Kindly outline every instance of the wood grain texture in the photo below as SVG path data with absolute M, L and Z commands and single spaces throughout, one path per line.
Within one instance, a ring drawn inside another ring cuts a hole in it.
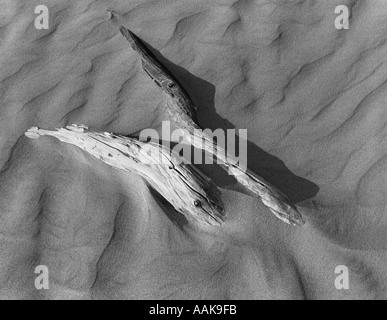
M 74 145 L 82 149 L 111 166 L 122 170 L 136 173 L 142 177 L 172 205 L 189 220 L 195 220 L 208 225 L 220 225 L 223 219 L 224 209 L 219 196 L 220 192 L 214 184 L 196 168 L 188 163 L 184 163 L 177 154 L 161 145 L 150 142 L 142 142 L 136 139 L 115 135 L 107 132 L 103 133 L 87 131 L 87 127 L 83 126 L 72 125 L 55 131 L 40 129 L 35 127 L 28 130 L 25 135 L 33 139 L 42 136 L 53 136 L 64 142 Z
M 141 58 L 143 69 L 154 81 L 161 89 L 166 96 L 167 100 L 166 107 L 171 118 L 182 131 L 184 138 L 193 146 L 214 155 L 227 171 L 236 177 L 239 183 L 245 187 L 249 192 L 261 198 L 262 202 L 266 205 L 275 216 L 286 223 L 296 226 L 302 226 L 305 222 L 295 206 L 289 202 L 288 197 L 260 176 L 252 171 L 246 168 L 224 149 L 216 144 L 212 137 L 202 131 L 197 119 L 197 113 L 192 101 L 187 92 L 173 75 L 132 31 L 121 25 L 120 30 L 121 34 L 127 39 L 133 49 Z M 111 12 L 113 21 L 118 25 L 121 21 L 120 17 L 117 13 Z

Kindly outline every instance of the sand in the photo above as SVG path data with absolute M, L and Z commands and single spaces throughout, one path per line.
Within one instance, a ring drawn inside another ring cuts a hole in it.
M 387 196 L 387 162 L 386 53 L 387 3 L 381 0 L 255 1 L 88 1 L 46 1 L 50 11 L 50 29 L 38 31 L 34 26 L 36 1 L 5 0 L 0 3 L 0 222 L 0 298 L 151 299 L 382 299 L 387 297 Z M 74 123 L 86 124 L 94 130 L 129 134 L 145 128 L 158 128 L 162 120 L 168 120 L 164 107 L 165 100 L 160 91 L 143 71 L 139 60 L 111 22 L 107 7 L 124 15 L 126 25 L 151 46 L 188 91 L 198 109 L 199 121 L 204 128 L 248 129 L 248 166 L 289 196 L 296 203 L 307 223 L 301 228 L 291 227 L 276 219 L 259 200 L 243 193 L 232 178 L 218 168 L 204 165 L 199 167 L 221 187 L 228 218 L 220 229 L 195 229 L 134 174 L 123 174 L 72 146 L 65 145 L 54 138 L 28 139 L 22 134 L 32 126 L 52 129 Z M 345 4 L 352 10 L 349 30 L 335 29 L 335 6 Z M 50 290 L 37 290 L 34 285 L 37 265 L 46 265 L 50 273 Z M 349 290 L 335 288 L 335 270 L 340 264 L 349 268 Z

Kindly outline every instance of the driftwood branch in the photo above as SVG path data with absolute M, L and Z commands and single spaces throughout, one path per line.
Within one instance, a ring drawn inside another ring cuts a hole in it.
M 141 176 L 177 210 L 189 219 L 193 219 L 209 225 L 220 225 L 223 219 L 224 213 L 223 205 L 220 199 L 220 191 L 208 178 L 192 165 L 181 161 L 181 157 L 164 146 L 150 142 L 142 142 L 136 139 L 108 133 L 90 132 L 86 126 L 71 125 L 54 131 L 41 129 L 34 127 L 25 132 L 28 138 L 38 138 L 42 136 L 52 136 L 57 138 L 61 141 L 79 147 L 111 166 L 126 171 L 132 172 Z
M 26 135 L 31 138 L 37 138 L 41 136 L 53 136 L 62 141 L 79 147 L 113 167 L 138 174 L 142 177 L 180 212 L 189 219 L 197 220 L 208 225 L 220 225 L 224 218 L 224 211 L 218 188 L 202 173 L 188 162 L 182 162 L 180 156 L 162 145 L 152 142 L 143 142 L 136 138 L 119 136 L 111 133 L 101 133 L 88 131 L 87 127 L 80 125 L 74 125 L 54 131 L 41 129 L 34 127 L 27 131 Z M 123 26 L 120 16 L 111 12 L 113 21 L 118 25 L 121 33 L 129 42 L 134 51 L 140 55 L 144 70 L 162 90 L 166 97 L 166 107 L 171 118 L 181 130 L 184 140 L 193 146 L 215 156 L 219 164 L 230 173 L 251 193 L 260 197 L 262 201 L 276 217 L 289 224 L 298 226 L 303 225 L 304 221 L 294 205 L 292 205 L 286 196 L 260 176 L 240 164 L 237 159 L 226 152 L 226 150 L 216 144 L 212 137 L 202 130 L 197 120 L 197 110 L 188 94 L 171 72 L 164 66 L 135 34 Z
M 165 95 L 167 100 L 166 107 L 171 118 L 182 131 L 183 134 L 186 133 L 184 138 L 192 145 L 197 148 L 203 149 L 213 155 L 218 159 L 218 163 L 222 163 L 224 168 L 230 173 L 250 192 L 260 197 L 262 201 L 276 217 L 289 224 L 299 226 L 303 225 L 304 221 L 302 217 L 295 206 L 291 204 L 287 196 L 281 192 L 260 176 L 252 171 L 241 166 L 237 160 L 214 142 L 212 138 L 203 131 L 197 121 L 197 110 L 187 92 L 168 69 L 165 67 L 136 35 L 124 26 L 121 18 L 117 13 L 111 12 L 113 22 L 118 26 L 121 33 L 128 41 L 134 51 L 138 53 L 141 58 L 143 69 L 161 89 Z

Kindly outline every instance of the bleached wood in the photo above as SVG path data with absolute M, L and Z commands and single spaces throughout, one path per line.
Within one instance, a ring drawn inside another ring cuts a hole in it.
M 111 166 L 126 171 L 132 172 L 141 176 L 171 204 L 181 213 L 189 219 L 193 219 L 209 225 L 220 225 L 224 217 L 224 211 L 218 188 L 202 173 L 192 165 L 181 161 L 181 157 L 164 146 L 150 142 L 142 142 L 134 138 L 125 137 L 106 132 L 102 133 L 88 131 L 88 127 L 81 125 L 72 125 L 52 131 L 33 127 L 26 132 L 26 136 L 30 138 L 38 138 L 42 136 L 50 136 L 58 138 L 60 141 L 77 146 Z
M 197 121 L 197 110 L 187 92 L 174 76 L 156 57 L 142 41 L 139 37 L 123 25 L 123 21 L 119 14 L 111 12 L 113 22 L 118 26 L 121 33 L 128 41 L 133 49 L 141 58 L 143 69 L 161 89 L 166 96 L 167 101 L 166 107 L 171 118 L 182 131 L 186 140 L 196 148 L 203 149 L 207 152 L 214 155 L 227 171 L 232 173 L 240 184 L 241 184 L 251 193 L 260 197 L 262 201 L 275 216 L 286 223 L 297 226 L 302 226 L 305 222 L 295 206 L 289 201 L 288 197 L 264 179 L 259 175 L 241 165 L 236 158 L 226 153 L 226 151 L 215 143 L 212 138 L 203 131 Z M 204 139 L 205 143 L 201 143 Z

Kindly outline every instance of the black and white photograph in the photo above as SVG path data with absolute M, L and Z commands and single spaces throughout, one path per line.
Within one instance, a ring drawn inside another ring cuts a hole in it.
M 124 300 L 148 316 L 168 315 L 173 318 L 208 315 L 237 316 L 267 300 L 387 300 L 387 0 L 0 0 L 0 300 Z

